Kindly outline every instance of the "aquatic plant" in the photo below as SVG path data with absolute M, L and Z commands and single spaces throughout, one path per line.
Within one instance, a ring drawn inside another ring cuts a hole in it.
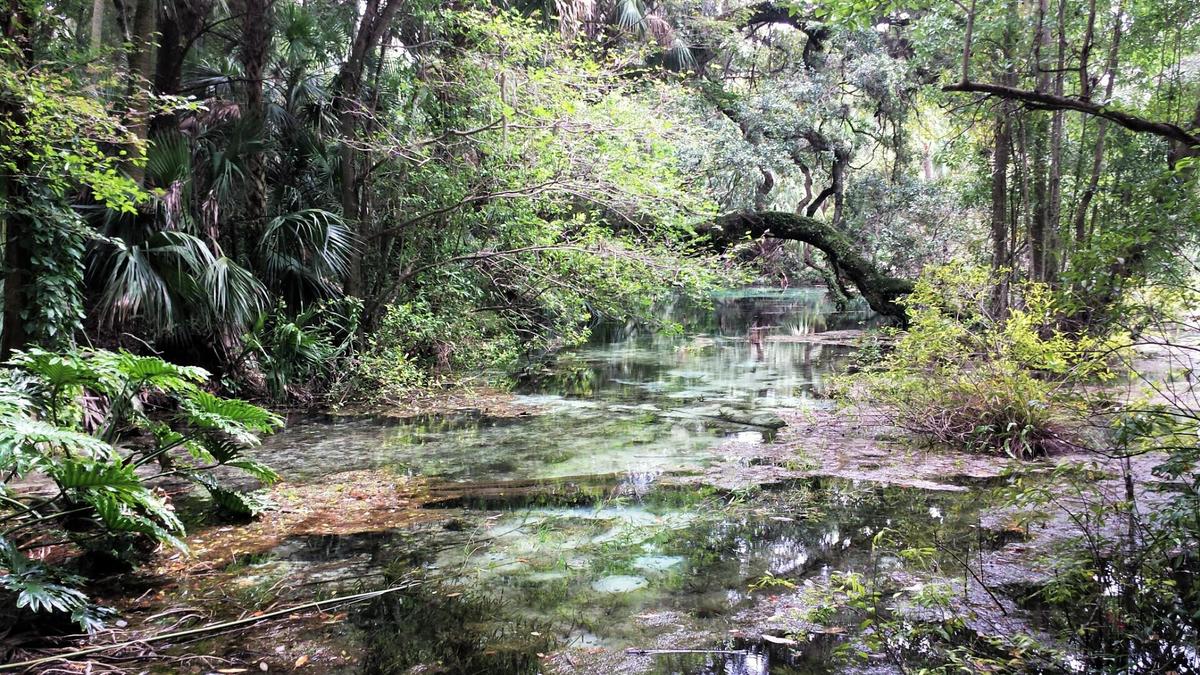
M 554 649 L 557 641 L 549 627 L 511 613 L 499 599 L 451 585 L 429 581 L 415 586 L 407 591 L 380 597 L 355 614 L 354 620 L 364 631 L 365 652 L 362 664 L 364 673 L 403 673 L 416 666 L 428 666 L 441 672 L 464 673 L 505 673 L 515 675 L 540 673 L 540 658 Z

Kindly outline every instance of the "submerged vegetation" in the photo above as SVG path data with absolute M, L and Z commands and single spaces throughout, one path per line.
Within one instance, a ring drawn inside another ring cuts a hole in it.
M 775 658 L 781 668 L 892 666 L 904 671 L 1200 671 L 1196 550 L 1200 542 L 1200 408 L 1194 391 L 1200 210 L 1200 11 L 1189 1 L 1088 0 L 759 2 L 320 0 L 11 0 L 0 15 L 0 472 L 0 653 L 5 659 L 112 628 L 152 570 L 184 589 L 190 541 L 221 540 L 200 552 L 242 607 L 278 617 L 315 606 L 304 591 L 400 580 L 422 566 L 422 583 L 390 588 L 340 620 L 361 652 L 338 657 L 372 671 L 571 672 L 582 648 L 598 672 L 649 669 L 655 653 L 616 650 L 652 638 L 690 673 L 742 668 L 727 659 Z M 293 557 L 324 540 L 339 556 L 318 579 L 294 584 Z M 285 420 L 271 409 L 342 414 L 369 410 L 410 420 L 306 419 L 259 447 Z M 715 295 L 745 285 L 816 290 Z M 905 486 L 821 483 L 822 474 Z M 416 399 L 453 398 L 454 416 Z M 337 500 L 356 500 L 334 528 Z M 512 403 L 498 389 L 531 395 Z

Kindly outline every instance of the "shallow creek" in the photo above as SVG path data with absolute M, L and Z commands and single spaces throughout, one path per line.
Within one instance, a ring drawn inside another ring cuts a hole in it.
M 456 650 L 495 650 L 515 632 L 540 638 L 527 649 L 567 654 L 565 670 L 588 671 L 630 648 L 684 648 L 710 651 L 653 655 L 619 668 L 666 673 L 740 673 L 829 672 L 820 641 L 798 649 L 734 637 L 750 615 L 785 584 L 800 584 L 865 565 L 873 536 L 883 528 L 900 528 L 939 543 L 974 537 L 979 505 L 975 492 L 934 492 L 828 479 L 803 480 L 746 495 L 678 485 L 669 480 L 719 462 L 726 444 L 769 443 L 775 411 L 826 404 L 812 393 L 848 359 L 850 348 L 805 340 L 824 331 L 861 327 L 869 318 L 863 313 L 833 313 L 819 290 L 787 291 L 750 290 L 716 296 L 712 308 L 675 307 L 668 317 L 684 326 L 677 334 L 610 326 L 597 331 L 593 342 L 546 365 L 531 366 L 517 385 L 519 399 L 540 413 L 501 419 L 479 412 L 401 421 L 308 419 L 296 421 L 262 448 L 263 456 L 291 481 L 319 481 L 328 474 L 357 469 L 382 469 L 429 479 L 434 498 L 425 507 L 444 510 L 443 519 L 395 531 L 286 538 L 261 565 L 261 574 L 345 575 L 347 584 L 374 570 L 412 569 L 457 591 L 442 590 L 441 598 L 464 596 L 503 610 L 501 625 L 487 626 L 486 617 L 448 618 L 429 609 L 428 620 L 452 624 L 445 630 L 489 635 Z M 420 597 L 413 596 L 404 612 L 376 609 L 359 622 L 372 636 L 365 649 L 384 652 L 365 658 L 382 671 L 422 656 L 387 654 L 389 630 L 398 642 L 447 639 L 401 624 L 421 621 Z M 474 672 L 521 671 L 526 661 L 468 660 Z M 423 657 L 445 660 L 445 653 L 432 648 Z

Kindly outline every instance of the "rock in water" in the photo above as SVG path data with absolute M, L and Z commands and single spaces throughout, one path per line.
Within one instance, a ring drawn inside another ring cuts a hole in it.
M 773 429 L 778 429 L 786 426 L 786 422 L 776 414 L 767 412 L 756 413 L 752 411 L 742 410 L 730 407 L 721 407 L 718 412 L 718 417 L 723 420 L 734 423 Z
M 598 592 L 611 593 L 624 593 L 644 588 L 648 583 L 645 577 L 629 575 L 615 575 L 599 579 L 592 584 L 592 588 Z

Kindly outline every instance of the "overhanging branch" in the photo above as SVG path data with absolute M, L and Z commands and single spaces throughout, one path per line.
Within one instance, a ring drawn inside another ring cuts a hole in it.
M 714 248 L 725 249 L 748 238 L 770 237 L 805 242 L 824 252 L 831 264 L 855 285 L 873 310 L 904 325 L 906 320 L 905 310 L 897 301 L 912 290 L 912 281 L 892 277 L 882 272 L 858 252 L 856 245 L 849 237 L 829 224 L 812 218 L 789 212 L 731 213 L 718 219 L 702 232 L 708 235 Z
M 968 82 L 962 82 L 945 86 L 943 90 L 949 92 L 981 93 L 1008 100 L 1020 101 L 1052 110 L 1065 110 L 1076 111 L 1104 119 L 1136 132 L 1153 134 L 1190 147 L 1200 146 L 1200 137 L 1173 123 L 1149 120 L 1083 99 L 1021 89 L 1005 85 Z

